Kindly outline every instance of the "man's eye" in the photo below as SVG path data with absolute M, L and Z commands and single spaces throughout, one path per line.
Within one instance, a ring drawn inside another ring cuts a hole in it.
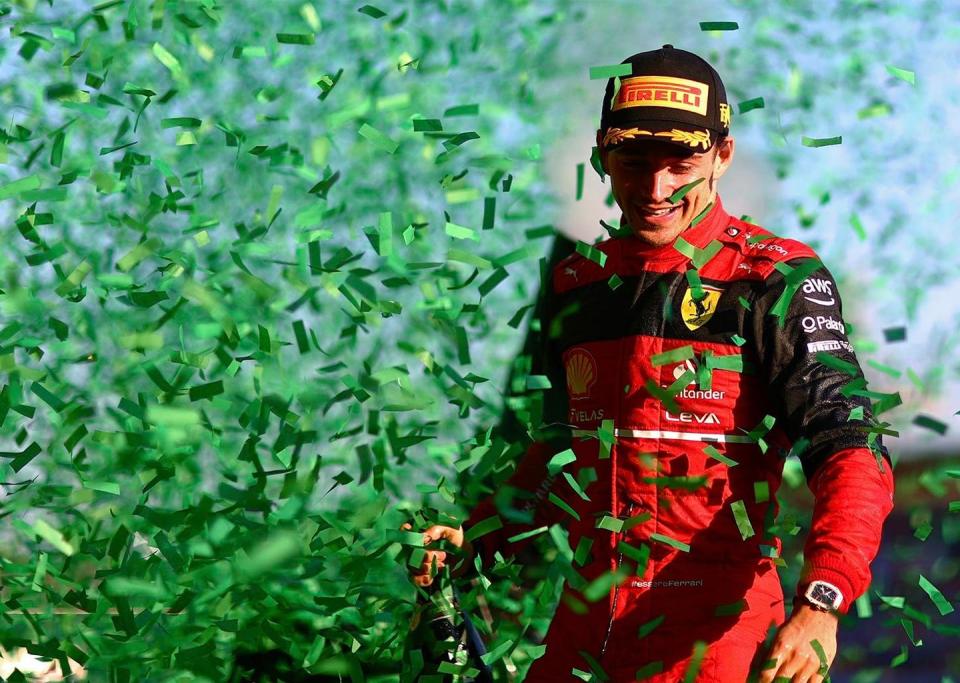
M 683 174 L 687 173 L 692 169 L 688 166 L 674 166 L 670 168 L 674 173 L 679 174 Z

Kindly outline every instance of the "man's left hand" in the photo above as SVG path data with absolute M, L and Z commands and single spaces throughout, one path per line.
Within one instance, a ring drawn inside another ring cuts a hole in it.
M 819 611 L 807 605 L 799 605 L 788 620 L 780 627 L 765 661 L 775 661 L 776 663 L 763 671 L 760 678 L 760 683 L 822 683 L 826 674 L 836 655 L 838 618 L 834 613 Z M 823 661 L 811 642 L 817 641 L 822 649 Z

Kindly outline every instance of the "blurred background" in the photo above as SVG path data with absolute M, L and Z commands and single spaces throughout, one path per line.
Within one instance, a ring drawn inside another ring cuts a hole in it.
M 509 473 L 537 421 L 525 401 L 541 276 L 577 240 L 593 244 L 620 213 L 590 162 L 605 81 L 589 70 L 668 43 L 708 58 L 725 80 L 737 156 L 719 188 L 726 210 L 813 246 L 838 279 L 851 336 L 872 391 L 888 395 L 881 417 L 899 436 L 884 438 L 896 464 L 897 500 L 869 591 L 843 621 L 833 681 L 949 681 L 959 679 L 957 612 L 937 606 L 919 584 L 923 575 L 953 604 L 960 593 L 959 288 L 955 238 L 960 172 L 952 144 L 960 132 L 960 5 L 948 1 L 728 2 L 433 0 L 410 2 L 150 0 L 0 2 L 0 213 L 7 232 L 0 258 L 0 434 L 3 444 L 0 646 L 83 666 L 94 680 L 413 680 L 423 667 L 416 618 L 423 602 L 405 576 L 423 541 L 397 530 L 403 521 L 456 523 Z M 464 595 L 462 604 L 485 639 L 498 680 L 522 680 L 554 609 L 566 556 L 563 530 L 554 527 Z M 800 528 L 785 538 L 783 584 L 793 591 L 812 502 L 797 461 L 788 459 L 780 513 Z

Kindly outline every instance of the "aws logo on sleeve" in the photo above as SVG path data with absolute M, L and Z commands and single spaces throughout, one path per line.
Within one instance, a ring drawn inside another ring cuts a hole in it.
M 714 287 L 703 285 L 701 287 L 704 293 L 703 297 L 698 299 L 693 296 L 692 288 L 688 287 L 681 302 L 681 317 L 688 329 L 695 330 L 707 323 L 712 317 L 716 311 L 720 296 L 723 290 Z
M 824 306 L 833 306 L 836 302 L 832 288 L 833 284 L 830 280 L 820 278 L 807 278 L 803 283 L 802 289 L 805 295 L 805 300 Z

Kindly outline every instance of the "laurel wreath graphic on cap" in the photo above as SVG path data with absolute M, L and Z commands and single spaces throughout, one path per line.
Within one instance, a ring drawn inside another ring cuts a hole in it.
M 634 138 L 638 136 L 647 136 L 670 137 L 671 141 L 684 143 L 693 148 L 700 146 L 705 150 L 709 149 L 711 142 L 710 130 L 694 131 L 686 131 L 675 129 L 655 133 L 637 128 L 622 129 L 618 128 L 609 128 L 604 136 L 603 145 L 607 146 L 619 144 L 625 140 Z

